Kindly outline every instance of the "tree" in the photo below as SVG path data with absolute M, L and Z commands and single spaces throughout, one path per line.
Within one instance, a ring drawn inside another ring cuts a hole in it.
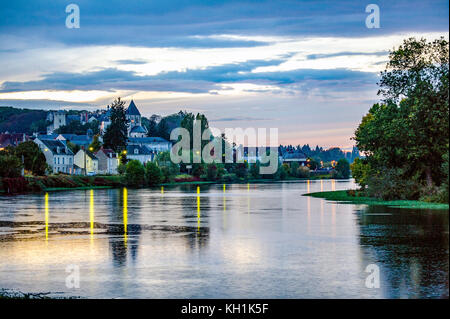
M 157 123 L 155 121 L 151 120 L 149 120 L 147 127 L 147 136 L 152 137 L 158 136 L 158 134 Z
M 162 118 L 157 127 L 157 134 L 158 136 L 167 140 L 170 140 L 170 136 L 169 127 L 165 118 Z
M 251 178 L 255 179 L 259 179 L 260 177 L 260 162 L 258 161 L 256 161 L 256 163 L 249 164 L 250 166 L 250 174 Z
M 297 162 L 292 162 L 290 168 L 289 172 L 292 177 L 297 177 L 297 171 L 299 167 L 299 163 Z
M 335 169 L 342 178 L 347 179 L 349 178 L 350 174 L 350 166 L 349 162 L 345 159 L 340 159 L 337 164 L 335 168 Z
M 80 146 L 69 141 L 68 140 L 67 145 L 71 151 L 75 154 L 80 150 Z
M 23 157 L 24 169 L 31 172 L 35 175 L 45 175 L 47 167 L 46 159 L 45 156 L 37 144 L 32 141 L 27 141 L 19 144 L 14 150 L 15 154 L 17 158 L 22 159 L 22 155 Z
M 310 176 L 310 169 L 306 166 L 299 166 L 297 170 L 297 176 L 300 178 L 309 178 Z
M 216 164 L 212 163 L 207 165 L 207 179 L 210 181 L 215 181 L 217 178 L 218 174 L 218 170 Z
M 125 102 L 120 99 L 120 97 L 114 101 L 110 107 L 111 113 L 111 124 L 107 128 L 105 133 L 103 137 L 105 147 L 113 149 L 115 152 L 119 153 L 126 148 L 127 140 L 127 124 L 125 106 Z
M 361 123 L 355 132 L 355 138 L 357 146 L 366 156 L 366 161 L 370 166 L 370 177 L 363 180 L 368 181 L 368 188 L 376 188 L 395 197 L 395 192 L 401 192 L 401 198 L 409 198 L 405 193 L 405 185 L 417 185 L 417 187 L 407 187 L 411 189 L 410 198 L 417 197 L 416 188 L 426 191 L 431 191 L 444 182 L 441 167 L 444 161 L 443 155 L 448 151 L 449 138 L 448 70 L 449 66 L 448 53 L 448 42 L 442 38 L 429 43 L 425 39 L 417 40 L 412 38 L 404 41 L 400 47 L 390 53 L 386 70 L 381 73 L 380 88 L 378 94 L 383 97 L 381 103 L 373 105 L 368 114 L 364 116 Z M 395 183 L 386 184 L 382 180 L 381 171 L 396 179 Z M 378 183 L 383 183 L 384 187 L 379 187 Z M 426 184 L 426 188 L 419 186 Z M 391 190 L 385 188 L 391 186 Z
M 145 174 L 147 182 L 148 185 L 153 186 L 158 184 L 162 182 L 163 176 L 161 170 L 156 164 L 152 162 L 148 162 L 146 165 L 145 170 Z
M 368 161 L 359 158 L 355 158 L 354 162 L 350 165 L 352 175 L 355 180 L 357 184 L 359 184 L 362 190 L 364 190 L 368 184 L 368 179 L 370 175 L 370 165 L 366 162 Z
M 99 135 L 95 135 L 92 142 L 89 146 L 90 151 L 92 149 L 93 152 L 96 152 L 101 148 L 102 144 L 99 140 Z
M 22 164 L 21 160 L 17 157 L 13 155 L 0 155 L 0 176 L 3 177 L 17 177 L 21 176 Z
M 125 177 L 126 184 L 130 186 L 137 187 L 144 185 L 145 181 L 145 171 L 144 167 L 139 160 L 130 160 L 127 164 L 126 166 Z

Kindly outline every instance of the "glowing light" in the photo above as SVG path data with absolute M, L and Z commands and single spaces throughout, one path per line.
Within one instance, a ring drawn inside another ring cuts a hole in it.
M 127 197 L 128 197 L 127 193 L 127 189 L 125 186 L 123 189 L 123 217 L 124 235 L 124 241 L 125 247 L 127 244 L 127 213 L 128 215 L 127 208 Z
M 45 238 L 47 242 L 48 240 L 48 231 L 49 213 L 49 209 L 48 198 L 49 196 L 47 192 L 45 195 Z
M 164 194 L 164 188 L 165 187 L 161 186 L 161 194 Z
M 197 194 L 200 194 L 200 186 L 197 186 Z
M 223 192 L 227 191 L 226 190 L 226 184 L 223 184 Z
M 89 212 L 90 218 L 90 235 L 91 243 L 93 242 L 94 234 L 94 192 L 92 188 L 90 191 L 90 208 Z
M 310 191 L 310 180 L 307 180 L 307 193 L 311 192 Z

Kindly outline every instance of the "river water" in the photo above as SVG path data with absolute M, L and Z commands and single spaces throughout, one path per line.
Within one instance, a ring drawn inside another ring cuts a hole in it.
M 74 296 L 93 298 L 439 298 L 448 297 L 449 288 L 448 211 L 422 211 L 339 203 L 303 196 L 307 192 L 356 188 L 352 181 L 325 180 L 260 184 L 236 184 L 192 186 L 185 185 L 160 189 L 113 189 L 68 191 L 0 198 L 0 288 L 26 292 L 42 292 L 61 297 Z

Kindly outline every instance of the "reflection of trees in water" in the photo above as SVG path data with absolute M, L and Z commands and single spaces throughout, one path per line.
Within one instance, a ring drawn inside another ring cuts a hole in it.
M 135 224 L 135 222 L 140 213 L 141 201 L 140 197 L 135 195 L 133 191 L 130 192 L 134 195 L 131 198 L 128 194 L 129 190 L 123 189 L 113 189 L 109 195 L 111 199 L 110 203 L 111 207 L 109 215 L 108 238 L 114 266 L 126 266 L 128 253 L 130 254 L 131 260 L 135 263 L 137 259 L 140 237 L 142 231 L 140 225 Z M 128 223 L 130 216 L 132 216 L 132 224 Z
M 180 198 L 180 204 L 183 213 L 182 216 L 186 220 L 186 224 L 196 229 L 192 232 L 190 232 L 184 237 L 186 241 L 187 247 L 193 251 L 198 250 L 207 246 L 209 239 L 209 234 L 210 230 L 209 223 L 210 199 L 208 196 L 201 196 L 201 195 L 210 191 L 210 187 L 205 185 L 200 188 L 200 196 L 184 196 Z M 197 185 L 183 185 L 182 190 L 194 194 L 197 190 Z
M 358 216 L 360 228 L 360 241 L 361 247 L 368 247 L 375 257 L 375 261 L 380 268 L 380 279 L 381 287 L 388 298 L 411 297 L 423 298 L 428 297 L 448 297 L 449 286 L 448 223 L 448 212 L 435 212 L 372 206 L 361 212 Z

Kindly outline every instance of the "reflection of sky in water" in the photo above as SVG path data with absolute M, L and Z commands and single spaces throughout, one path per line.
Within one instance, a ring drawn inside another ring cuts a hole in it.
M 339 298 L 448 297 L 448 212 L 425 212 L 334 203 L 315 198 L 300 196 L 304 192 L 350 188 L 349 182 L 324 180 L 296 183 L 221 185 L 182 186 L 147 190 L 120 189 L 75 191 L 0 198 L 0 288 L 12 288 L 27 292 L 64 292 L 71 295 L 94 297 L 207 297 Z M 65 287 L 66 265 L 80 265 L 81 289 L 72 290 Z M 381 289 L 365 288 L 366 266 L 372 262 L 380 267 Z

